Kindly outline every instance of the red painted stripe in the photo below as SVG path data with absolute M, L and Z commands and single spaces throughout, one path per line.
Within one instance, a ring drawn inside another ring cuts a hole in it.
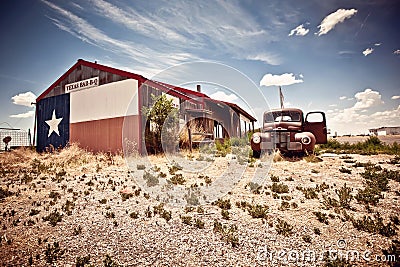
M 94 152 L 108 152 L 115 153 L 122 152 L 123 148 L 122 144 L 123 130 L 124 129 L 124 137 L 139 144 L 139 138 L 140 134 L 139 129 L 140 118 L 137 114 L 136 116 L 120 117 L 116 118 L 74 123 L 70 124 L 70 143 L 78 143 L 80 147 L 87 149 Z M 125 128 L 124 125 L 124 118 L 125 120 Z

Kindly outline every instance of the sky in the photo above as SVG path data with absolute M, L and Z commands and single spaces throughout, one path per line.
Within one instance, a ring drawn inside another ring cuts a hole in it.
M 0 78 L 1 98 L 0 127 L 12 127 L 24 129 L 34 129 L 34 106 L 30 104 L 80 58 L 143 75 L 147 78 L 154 78 L 195 89 L 195 81 L 204 81 L 203 92 L 211 96 L 243 105 L 260 120 L 264 110 L 279 107 L 278 85 L 282 86 L 286 107 L 298 107 L 306 111 L 324 111 L 327 115 L 327 123 L 331 133 L 346 134 L 364 134 L 371 128 L 386 126 L 400 126 L 400 38 L 399 34 L 400 16 L 400 0 L 355 0 L 351 1 L 331 0 L 292 0 L 196 1 L 172 0 L 164 1 L 92 0 L 53 1 L 37 0 L 7 0 L 2 2 L 0 56 Z

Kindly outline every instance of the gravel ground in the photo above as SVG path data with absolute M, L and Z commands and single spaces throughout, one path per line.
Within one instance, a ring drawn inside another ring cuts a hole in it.
M 394 156 L 383 155 L 373 156 L 350 155 L 346 158 L 334 155 L 322 155 L 320 162 L 312 163 L 302 159 L 285 159 L 273 163 L 270 169 L 257 162 L 245 167 L 242 179 L 221 199 L 230 201 L 229 218 L 223 217 L 221 208 L 211 203 L 189 209 L 181 205 L 165 204 L 161 209 L 155 196 L 140 190 L 132 173 L 140 174 L 140 170 L 129 170 L 122 157 L 103 154 L 92 155 L 73 146 L 58 153 L 40 155 L 27 150 L 1 154 L 1 175 L 0 186 L 3 192 L 0 201 L 1 218 L 0 241 L 0 266 L 76 266 L 77 258 L 90 256 L 91 266 L 106 266 L 105 261 L 108 255 L 108 263 L 113 262 L 122 266 L 318 266 L 328 263 L 322 256 L 324 251 L 335 250 L 342 254 L 356 251 L 361 254 L 359 259 L 350 262 L 357 266 L 383 266 L 376 258 L 383 255 L 382 249 L 388 249 L 394 240 L 399 240 L 399 229 L 390 238 L 380 234 L 357 230 L 345 214 L 357 219 L 379 212 L 385 225 L 399 213 L 400 183 L 393 180 L 389 180 L 389 188 L 376 206 L 371 206 L 369 211 L 354 199 L 350 203 L 350 208 L 323 208 L 324 196 L 339 199 L 336 191 L 345 185 L 350 188 L 352 196 L 365 187 L 364 180 L 359 173 L 365 172 L 363 167 L 351 167 L 355 162 L 379 164 L 383 168 L 399 171 L 399 165 L 388 163 Z M 253 218 L 247 209 L 236 205 L 244 201 L 249 205 L 268 205 L 268 211 L 263 218 Z M 167 172 L 172 163 L 162 157 L 151 156 L 150 162 L 167 175 L 166 180 L 173 176 Z M 252 190 L 248 184 L 257 170 L 269 175 L 258 190 Z M 299 188 L 322 188 L 314 199 L 307 199 Z M 273 179 L 287 186 L 288 193 L 272 193 Z M 43 219 L 57 210 L 62 216 L 61 220 L 53 225 Z M 210 177 L 212 187 L 219 168 L 200 172 Z M 185 175 L 187 181 L 179 187 L 191 187 L 194 182 L 201 184 L 182 171 L 176 171 Z M 214 163 L 232 167 L 231 158 L 215 158 Z M 327 222 L 320 222 L 313 212 L 321 212 L 327 215 Z M 349 169 L 351 173 L 340 172 L 342 168 Z M 191 217 L 190 225 L 184 221 Z M 138 157 L 136 162 L 141 163 L 143 159 Z M 309 257 L 314 252 L 316 258 Z

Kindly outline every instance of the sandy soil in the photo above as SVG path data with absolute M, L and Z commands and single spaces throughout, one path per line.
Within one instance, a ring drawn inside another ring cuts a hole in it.
M 351 167 L 356 162 L 364 163 L 371 162 L 391 170 L 399 170 L 399 164 L 388 164 L 395 156 L 382 155 L 374 156 L 350 155 L 346 158 L 332 155 L 322 155 L 320 162 L 312 163 L 302 159 L 291 159 L 274 162 L 270 169 L 265 161 L 245 165 L 242 177 L 222 199 L 230 202 L 229 216 L 223 215 L 221 208 L 216 205 L 206 204 L 190 209 L 180 205 L 165 204 L 163 208 L 153 208 L 161 203 L 139 187 L 133 173 L 143 175 L 145 171 L 166 174 L 166 181 L 174 176 L 168 172 L 172 162 L 160 156 L 147 158 L 151 165 L 145 165 L 145 170 L 138 170 L 144 159 L 139 157 L 130 162 L 138 164 L 129 170 L 123 157 L 103 154 L 94 155 L 73 147 L 59 153 L 39 155 L 30 151 L 18 151 L 0 154 L 1 173 L 0 188 L 13 194 L 0 199 L 1 222 L 0 266 L 75 266 L 78 257 L 89 256 L 92 266 L 112 266 L 104 263 L 107 254 L 110 260 L 122 266 L 321 266 L 328 262 L 322 256 L 327 250 L 335 250 L 342 255 L 355 252 L 361 256 L 350 263 L 359 266 L 382 266 L 381 258 L 383 249 L 388 249 L 394 240 L 399 239 L 399 229 L 390 237 L 356 229 L 346 214 L 356 220 L 379 212 L 385 225 L 390 222 L 390 217 L 399 216 L 400 183 L 393 180 L 389 180 L 389 190 L 382 193 L 385 197 L 369 210 L 354 199 L 350 201 L 350 207 L 327 208 L 323 201 L 328 197 L 339 199 L 336 192 L 345 185 L 351 189 L 353 197 L 366 186 L 360 173 L 364 172 L 364 167 Z M 192 175 L 179 170 L 187 180 L 182 184 L 171 186 L 187 188 L 212 186 L 220 168 L 232 169 L 237 165 L 234 158 L 215 158 L 211 167 Z M 253 206 L 269 206 L 264 218 L 252 218 L 246 207 L 241 208 L 237 206 L 241 201 Z M 257 172 L 266 174 L 266 178 L 260 189 L 252 191 L 249 185 Z M 57 210 L 63 218 L 53 226 L 44 218 Z M 273 179 L 287 186 L 288 193 L 273 193 Z M 307 199 L 300 188 L 318 188 L 316 198 Z M 320 222 L 314 212 L 320 212 L 326 215 L 326 222 Z M 199 178 L 200 174 L 211 179 L 210 186 Z M 284 231 L 284 220 L 292 230 Z M 340 172 L 342 168 L 349 169 L 351 173 Z M 53 245 L 58 242 L 60 250 Z M 391 223 L 394 228 L 399 227 Z

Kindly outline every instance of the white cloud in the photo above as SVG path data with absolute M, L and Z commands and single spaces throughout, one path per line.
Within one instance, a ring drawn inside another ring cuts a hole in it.
M 337 104 L 330 104 L 329 107 L 337 107 Z
M 333 112 L 327 112 L 329 126 L 333 131 L 337 131 L 342 134 L 357 133 L 366 133 L 369 128 L 392 124 L 400 124 L 400 108 L 372 113 L 370 108 L 380 106 L 384 103 L 381 99 L 380 93 L 371 89 L 365 89 L 364 91 L 358 92 L 354 96 L 357 101 L 353 106 L 341 110 L 337 109 Z
M 380 46 L 382 44 L 380 43 L 375 43 L 374 45 L 376 46 Z
M 304 28 L 304 25 L 302 24 L 298 26 L 294 29 L 292 29 L 288 36 L 294 36 L 292 35 L 301 36 L 305 36 L 309 31 L 309 29 Z
M 218 91 L 214 93 L 209 96 L 214 99 L 223 101 L 232 102 L 238 99 L 238 97 L 234 94 L 229 94 L 229 95 L 222 91 Z
M 326 34 L 334 28 L 338 23 L 342 23 L 345 19 L 347 19 L 351 17 L 358 12 L 357 11 L 356 9 L 338 9 L 338 10 L 326 16 L 318 27 L 319 28 L 320 28 L 317 34 L 320 36 Z
M 298 83 L 302 83 L 304 81 L 301 79 L 296 79 L 296 78 L 293 73 L 285 73 L 280 75 L 266 74 L 264 75 L 260 82 L 260 86 L 278 86 L 289 85 Z
M 69 33 L 82 41 L 114 53 L 120 56 L 139 63 L 134 65 L 159 71 L 174 65 L 189 61 L 203 60 L 202 55 L 215 55 L 219 51 L 236 59 L 248 59 L 262 61 L 272 65 L 278 65 L 282 63 L 280 57 L 269 53 L 266 49 L 268 43 L 279 40 L 278 35 L 272 33 L 277 30 L 271 26 L 262 25 L 250 14 L 248 10 L 235 2 L 227 1 L 216 1 L 200 2 L 186 1 L 138 2 L 132 7 L 114 1 L 94 0 L 89 1 L 90 9 L 106 23 L 110 22 L 121 28 L 125 29 L 126 34 L 117 38 L 115 32 L 110 32 L 95 21 L 89 23 L 88 17 L 75 6 L 71 9 L 67 6 L 42 0 L 55 14 L 51 14 L 49 18 L 58 28 Z M 272 21 L 279 16 L 272 13 L 268 18 Z M 82 7 L 86 8 L 87 3 L 81 2 Z
M 365 49 L 362 53 L 365 55 L 363 56 L 367 56 L 373 52 L 375 50 L 372 48 L 369 48 Z
M 399 95 L 395 95 L 390 98 L 394 100 L 400 99 L 400 96 Z
M 348 97 L 344 96 L 340 96 L 339 99 L 342 100 L 346 99 Z
M 393 52 L 393 53 L 397 55 L 400 55 L 400 49 L 398 49 Z
M 12 115 L 9 116 L 12 118 L 26 118 L 33 117 L 35 113 L 35 112 L 36 111 L 33 110 L 29 111 L 25 113 L 18 114 Z
M 12 97 L 13 104 L 25 106 L 30 107 L 32 107 L 31 103 L 35 102 L 36 98 L 36 95 L 29 91 L 30 92 L 22 93 L 21 93 Z
M 384 103 L 381 99 L 381 97 L 380 93 L 371 89 L 365 89 L 365 91 L 363 92 L 359 92 L 355 94 L 355 99 L 356 97 L 357 101 L 354 106 L 353 109 L 357 110 L 360 109 L 364 109 L 372 107 L 377 106 Z
M 261 61 L 271 65 L 279 65 L 283 62 L 282 61 L 279 56 L 273 54 L 261 53 L 260 54 L 252 55 L 247 56 L 246 59 L 250 60 Z

